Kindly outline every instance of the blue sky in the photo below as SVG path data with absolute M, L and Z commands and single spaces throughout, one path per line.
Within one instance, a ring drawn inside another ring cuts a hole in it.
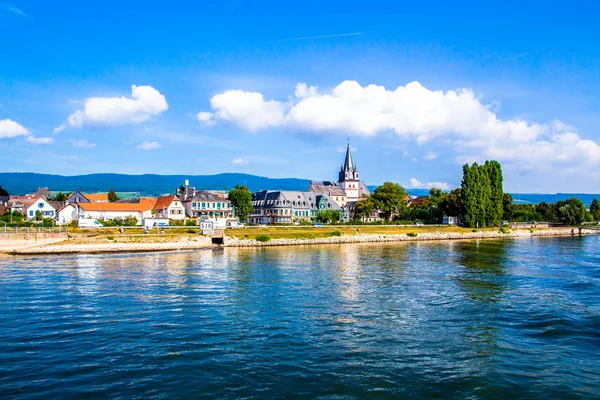
M 504 166 L 506 190 L 516 192 L 598 192 L 600 187 L 600 89 L 600 29 L 596 20 L 600 7 L 599 2 L 478 2 L 306 1 L 260 1 L 177 2 L 62 1 L 24 1 L 0 2 L 0 170 L 72 175 L 99 172 L 181 174 L 248 173 L 272 177 L 297 177 L 323 180 L 336 178 L 348 134 L 363 178 L 370 185 L 392 180 L 408 187 L 455 187 L 460 184 L 462 163 L 497 158 Z

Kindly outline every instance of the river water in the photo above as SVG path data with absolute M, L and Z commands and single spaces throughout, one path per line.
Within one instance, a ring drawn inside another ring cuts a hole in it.
M 421 243 L 363 244 L 122 255 L 80 255 L 56 257 L 0 258 L 0 398 L 317 398 L 546 398 L 600 398 L 600 236 L 580 237 Z

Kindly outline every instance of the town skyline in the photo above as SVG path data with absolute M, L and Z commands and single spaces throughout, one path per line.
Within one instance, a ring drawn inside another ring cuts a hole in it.
M 4 172 L 32 172 L 66 175 L 97 173 L 207 175 L 222 173 L 242 173 L 273 178 L 335 179 L 348 134 L 364 181 L 370 186 L 393 180 L 408 188 L 454 188 L 460 186 L 461 165 L 495 158 L 503 164 L 505 191 L 536 193 L 595 193 L 600 185 L 600 146 L 598 90 L 598 51 L 591 41 L 599 28 L 581 21 L 591 17 L 599 6 L 585 1 L 579 9 L 495 6 L 493 19 L 485 19 L 493 9 L 467 2 L 449 7 L 439 3 L 407 6 L 378 1 L 372 6 L 387 13 L 361 13 L 356 3 L 333 3 L 318 8 L 316 2 L 281 5 L 268 1 L 257 7 L 246 3 L 199 5 L 189 4 L 180 9 L 126 5 L 84 6 L 68 2 L 59 8 L 40 1 L 15 2 L 0 4 L 0 24 L 6 60 L 0 73 L 0 170 Z M 558 33 L 553 25 L 560 20 L 563 29 Z M 167 22 L 177 16 L 177 25 Z

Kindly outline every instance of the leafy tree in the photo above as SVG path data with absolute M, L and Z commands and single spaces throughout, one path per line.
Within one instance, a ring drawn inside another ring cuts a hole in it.
M 109 193 L 108 191 L 108 198 L 109 202 L 114 202 L 118 200 L 119 200 L 119 198 L 116 193 L 113 189 L 110 189 Z
M 242 221 L 247 221 L 248 216 L 252 213 L 253 209 L 252 204 L 252 195 L 246 186 L 236 185 L 234 189 L 230 190 L 228 197 L 232 204 L 234 208 L 236 214 L 238 218 Z
M 600 220 L 600 201 L 597 199 L 593 199 L 593 200 L 590 207 L 590 212 L 595 220 Z
M 503 193 L 503 199 L 502 204 L 503 212 L 502 219 L 506 221 L 509 221 L 513 220 L 513 196 L 507 193 Z
M 503 203 L 504 199 L 502 185 L 503 178 L 500 164 L 496 161 L 487 161 L 484 165 L 473 164 L 463 166 L 463 178 L 461 184 L 461 215 L 464 225 L 471 227 L 477 226 L 482 227 L 497 225 L 500 221 L 503 215 Z
M 443 191 L 441 189 L 437 188 L 431 188 L 429 192 L 429 201 L 430 205 L 436 207 L 440 207 L 445 195 Z
M 46 227 L 52 227 L 56 225 L 56 221 L 52 218 L 50 218 L 46 217 L 48 218 L 43 218 L 42 223 L 43 226 Z
M 544 202 L 541 202 L 534 207 L 536 211 L 540 216 L 540 220 L 547 222 L 555 222 L 558 220 L 555 207 Z
M 386 182 L 375 189 L 371 197 L 377 209 L 381 210 L 383 212 L 385 220 L 389 221 L 393 214 L 398 214 L 403 209 L 407 208 L 405 199 L 407 194 L 404 188 L 398 184 L 390 182 Z
M 49 200 L 54 201 L 62 202 L 66 201 L 69 195 L 66 193 L 60 192 L 49 198 Z
M 1 185 L 0 187 L 0 197 L 8 197 L 9 195 L 9 194 Z
M 35 214 L 35 220 L 37 221 L 41 221 L 43 219 L 42 214 L 43 213 L 39 210 L 37 210 Z
M 339 221 L 341 216 L 340 212 L 337 210 L 321 210 L 317 213 L 316 218 L 316 220 L 321 223 L 335 223 Z
M 363 194 L 361 199 L 360 199 L 354 204 L 353 213 L 353 219 L 357 220 L 361 220 L 368 217 L 372 215 L 375 209 L 375 206 L 373 201 L 369 195 Z
M 445 194 L 441 202 L 440 206 L 442 211 L 444 215 L 451 216 L 461 216 L 461 191 L 462 193 L 461 187 L 453 190 L 449 193 Z

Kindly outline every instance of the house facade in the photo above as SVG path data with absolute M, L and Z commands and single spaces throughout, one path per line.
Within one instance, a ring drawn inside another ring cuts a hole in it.
M 42 218 L 49 218 L 56 219 L 56 209 L 54 205 L 43 197 L 39 197 L 31 200 L 33 200 L 25 209 L 25 217 L 31 220 L 35 219 L 38 214 L 38 210 L 41 214 Z
M 255 224 L 288 224 L 302 220 L 309 220 L 317 215 L 320 210 L 334 210 L 341 211 L 341 207 L 327 195 L 311 192 L 271 190 L 264 190 L 253 193 L 252 198 L 253 212 L 248 218 L 249 222 Z
M 76 205 L 78 209 L 77 214 L 79 218 L 100 219 L 124 219 L 128 217 L 134 217 L 137 221 L 137 225 L 141 225 L 144 218 L 152 218 L 152 205 L 148 205 L 143 203 L 98 203 L 79 203 Z
M 183 204 L 179 198 L 173 195 L 169 195 L 167 196 L 161 196 L 157 198 L 153 206 L 152 211 L 154 217 L 163 218 L 167 218 L 173 220 L 184 220 L 186 217 L 186 210 Z
M 182 202 L 185 208 L 187 217 L 195 218 L 199 217 L 210 218 L 233 218 L 234 214 L 234 210 L 230 200 L 224 198 L 207 191 L 196 191 L 194 196 Z
M 57 216 L 56 220 L 58 225 L 65 225 L 70 223 L 78 218 L 77 208 L 76 204 L 72 203 L 68 203 L 61 208 L 57 210 Z

